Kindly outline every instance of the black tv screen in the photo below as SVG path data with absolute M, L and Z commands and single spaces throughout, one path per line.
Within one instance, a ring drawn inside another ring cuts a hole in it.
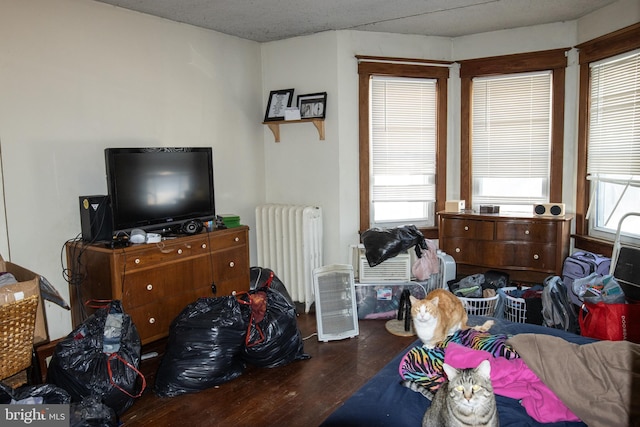
M 212 149 L 208 147 L 183 147 L 175 148 L 159 147 L 157 148 L 106 148 L 105 154 L 107 181 L 113 216 L 114 233 L 126 232 L 133 228 L 141 228 L 147 230 L 173 229 L 185 221 L 197 219 L 208 220 L 215 216 Z

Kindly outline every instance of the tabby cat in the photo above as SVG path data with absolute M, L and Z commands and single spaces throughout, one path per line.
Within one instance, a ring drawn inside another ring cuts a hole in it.
M 423 346 L 427 348 L 434 348 L 437 343 L 443 340 L 448 336 L 460 330 L 465 330 L 470 328 L 467 324 L 468 316 L 463 304 L 461 300 L 448 290 L 442 289 L 435 289 L 428 294 L 424 299 L 418 299 L 410 295 L 411 311 L 415 331 L 418 337 L 423 342 Z M 487 320 L 483 325 L 471 327 L 471 328 L 483 332 L 488 331 L 494 323 L 493 320 Z
M 425 413 L 422 422 L 422 427 L 459 427 L 466 426 L 489 427 L 499 427 L 499 420 L 495 397 L 490 378 L 490 364 L 488 360 L 484 360 L 476 368 L 464 369 L 456 369 L 445 363 L 443 367 L 449 379 L 436 392 L 431 404 Z

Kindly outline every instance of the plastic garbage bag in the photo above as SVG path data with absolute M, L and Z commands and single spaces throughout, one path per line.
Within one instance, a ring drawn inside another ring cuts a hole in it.
M 71 403 L 71 396 L 63 389 L 52 384 L 30 385 L 21 386 L 14 389 L 5 384 L 0 383 L 0 404 L 23 403 L 29 398 L 33 404 L 67 404 Z
M 97 396 L 90 396 L 85 398 L 80 402 L 70 404 L 69 423 L 69 427 L 117 427 L 119 424 L 118 418 L 114 410 L 101 402 Z
M 267 286 L 283 295 L 289 304 L 294 307 L 296 307 L 286 288 L 283 282 L 275 275 L 274 271 L 268 268 L 258 267 L 250 267 L 250 289 L 253 290 Z
M 233 295 L 213 298 L 201 298 L 186 307 L 173 321 L 171 325 L 165 353 L 160 363 L 156 376 L 154 390 L 156 394 L 162 397 L 170 397 L 203 390 L 229 381 L 243 374 L 245 365 L 240 355 L 244 344 L 248 324 L 241 311 L 240 304 Z
M 304 353 L 303 342 L 297 323 L 295 308 L 287 300 L 281 293 L 267 286 L 239 296 L 240 301 L 244 305 L 243 310 L 249 318 L 249 324 L 242 355 L 244 361 L 255 366 L 272 368 L 271 367 L 283 366 L 296 360 L 310 359 L 310 356 Z
M 139 335 L 130 317 L 123 313 L 121 301 L 113 301 L 106 307 L 98 310 L 56 345 L 47 373 L 47 382 L 59 386 L 69 393 L 73 402 L 80 402 L 85 397 L 96 396 L 119 415 L 125 412 L 143 392 L 146 385 L 144 378 L 138 370 L 140 359 L 141 344 Z
M 396 256 L 402 252 L 417 245 L 422 249 L 427 249 L 424 236 L 415 225 L 406 225 L 387 229 L 385 228 L 372 228 L 363 232 L 360 239 L 365 247 L 365 253 L 369 266 L 373 267 L 388 259 Z M 419 249 L 415 249 L 420 257 Z

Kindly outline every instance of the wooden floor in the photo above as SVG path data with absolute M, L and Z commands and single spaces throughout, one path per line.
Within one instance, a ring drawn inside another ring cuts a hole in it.
M 126 427 L 143 426 L 245 426 L 264 427 L 268 426 L 307 427 L 317 426 L 323 421 L 353 393 L 375 374 L 397 354 L 414 341 L 416 337 L 398 337 L 386 331 L 384 320 L 363 320 L 359 322 L 360 333 L 358 337 L 339 341 L 317 342 L 315 313 L 305 314 L 303 310 L 299 310 L 298 323 L 304 342 L 304 349 L 311 359 L 294 362 L 286 366 L 271 369 L 250 367 L 238 378 L 214 388 L 170 398 L 158 398 L 153 391 L 153 379 L 160 357 L 144 362 L 141 368 L 147 380 L 147 390 L 121 418 L 122 425 Z

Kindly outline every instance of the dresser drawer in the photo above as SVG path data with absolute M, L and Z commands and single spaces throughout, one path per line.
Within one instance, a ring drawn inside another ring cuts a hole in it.
M 191 255 L 193 244 L 190 242 L 166 240 L 157 244 L 147 244 L 136 251 L 127 252 L 121 255 L 121 259 L 127 271 L 131 271 L 136 269 L 145 268 L 177 261 L 187 258 Z
M 216 282 L 221 281 L 232 280 L 242 278 L 248 276 L 249 268 L 245 247 L 233 249 L 219 252 L 213 255 L 213 259 L 214 277 Z
M 525 222 L 521 221 L 505 222 L 500 222 L 496 223 L 496 240 L 503 241 L 512 241 L 535 242 L 545 243 L 548 242 L 555 242 L 557 235 L 557 226 L 555 222 L 548 221 L 546 222 Z
M 247 245 L 247 233 L 242 229 L 236 231 L 230 230 L 225 231 L 224 233 L 216 237 L 216 239 L 211 241 L 212 248 L 210 249 L 213 251 L 229 249 L 245 246 Z
M 532 243 L 503 243 L 504 252 L 507 257 L 504 260 L 504 265 L 521 268 L 525 268 L 540 271 L 547 271 L 551 273 L 555 271 L 557 266 L 556 259 L 556 244 Z
M 492 240 L 494 237 L 494 223 L 492 222 L 452 218 L 446 218 L 441 221 L 443 235 L 452 238 L 458 237 L 470 239 L 485 240 Z

